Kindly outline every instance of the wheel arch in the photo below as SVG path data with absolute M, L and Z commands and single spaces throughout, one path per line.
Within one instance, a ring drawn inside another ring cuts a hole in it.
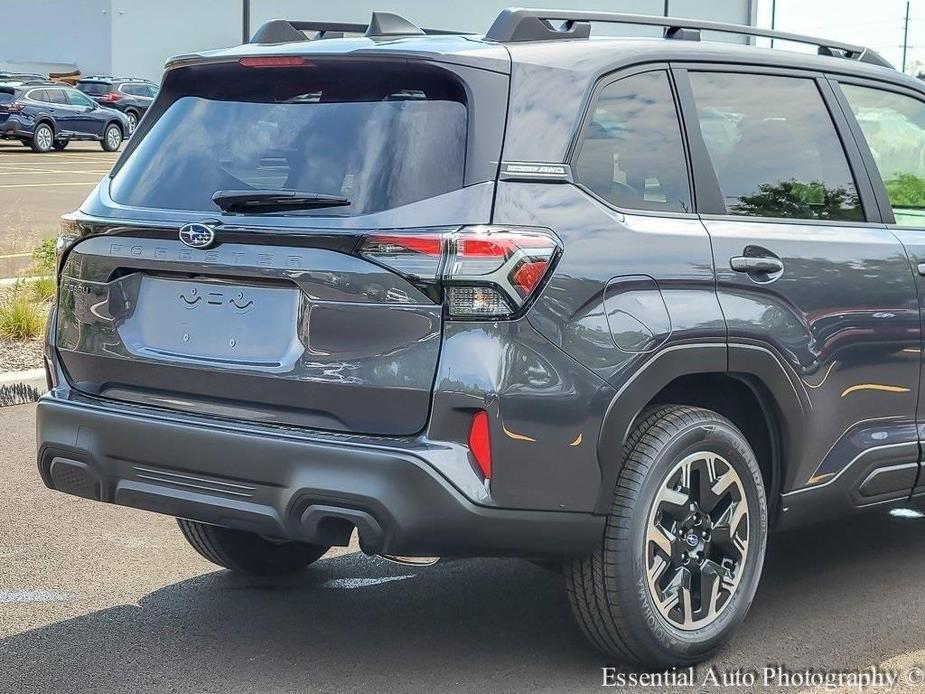
M 788 454 L 802 437 L 802 425 L 805 400 L 776 355 L 763 347 L 709 343 L 703 344 L 677 345 L 663 349 L 646 362 L 616 394 L 605 415 L 598 447 L 602 483 L 596 506 L 596 512 L 606 512 L 623 463 L 623 448 L 641 413 L 651 405 L 668 403 L 698 406 L 715 411 L 731 420 L 745 435 L 756 454 L 765 481 L 771 524 L 776 522 Z
M 53 135 L 57 135 L 58 131 L 56 124 L 54 120 L 51 116 L 45 115 L 40 115 L 36 120 L 35 124 L 33 128 L 33 137 L 35 131 L 41 124 L 45 124 L 49 126 L 52 130 Z

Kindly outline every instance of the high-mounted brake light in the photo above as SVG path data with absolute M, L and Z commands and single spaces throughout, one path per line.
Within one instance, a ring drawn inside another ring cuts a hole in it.
M 451 318 L 506 318 L 516 314 L 540 287 L 560 249 L 560 245 L 553 233 L 543 229 L 486 225 L 447 230 L 424 230 L 371 235 L 365 239 L 359 250 L 360 254 L 412 279 L 441 283 L 445 289 L 447 312 Z
M 492 474 L 491 447 L 490 442 L 489 421 L 487 413 L 480 409 L 473 415 L 468 438 L 468 446 L 485 479 L 490 479 Z
M 240 58 L 238 62 L 241 66 L 255 68 L 289 67 L 304 66 L 312 65 L 302 56 L 249 56 Z

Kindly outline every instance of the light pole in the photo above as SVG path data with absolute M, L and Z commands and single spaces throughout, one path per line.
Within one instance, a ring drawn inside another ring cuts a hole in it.
M 906 5 L 904 31 L 902 61 L 902 70 L 905 74 L 907 58 L 908 36 L 909 19 L 910 9 L 910 2 L 907 0 Z

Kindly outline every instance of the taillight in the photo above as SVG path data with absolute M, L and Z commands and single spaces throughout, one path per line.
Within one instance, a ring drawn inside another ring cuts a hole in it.
M 537 291 L 546 277 L 560 249 L 558 239 L 548 230 L 532 228 L 484 225 L 444 231 L 412 231 L 370 235 L 360 247 L 360 254 L 412 279 L 440 282 L 444 290 L 449 318 L 506 318 L 517 314 Z
M 25 104 L 18 101 L 14 101 L 4 106 L 0 106 L 0 110 L 4 110 L 11 113 L 19 113 L 25 108 Z
M 468 438 L 468 446 L 485 479 L 490 479 L 492 474 L 491 450 L 488 414 L 481 409 L 473 415 Z
M 119 101 L 122 97 L 121 93 L 115 92 L 109 92 L 102 94 L 99 98 L 99 100 L 104 103 L 114 103 Z
M 55 260 L 56 274 L 60 273 L 63 259 L 68 250 L 81 238 L 80 224 L 69 214 L 61 217 L 60 230 L 55 245 Z

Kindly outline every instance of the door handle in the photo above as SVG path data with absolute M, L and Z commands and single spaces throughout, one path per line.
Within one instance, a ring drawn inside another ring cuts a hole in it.
M 761 274 L 771 274 L 778 273 L 783 271 L 783 264 L 779 259 L 772 257 L 760 257 L 738 256 L 730 259 L 730 265 L 731 269 L 737 272 Z
M 917 266 L 917 271 L 919 275 L 925 276 L 925 263 L 919 263 Z

